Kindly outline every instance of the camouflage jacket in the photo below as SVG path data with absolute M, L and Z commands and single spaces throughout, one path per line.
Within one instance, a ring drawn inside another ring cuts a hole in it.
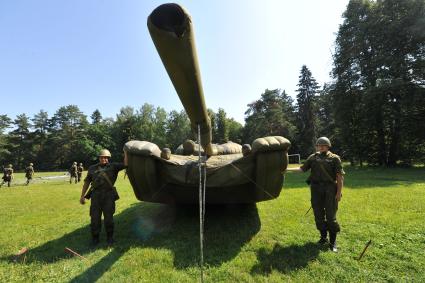
M 119 171 L 124 169 L 127 167 L 122 163 L 112 162 L 102 166 L 100 163 L 93 165 L 88 168 L 87 175 L 83 182 L 87 182 L 91 183 L 92 189 L 110 189 L 116 181 Z
M 12 168 L 6 168 L 3 170 L 4 176 L 3 174 L 3 178 L 9 178 L 9 177 L 13 178 L 13 172 L 14 172 Z
M 329 151 L 327 153 L 323 153 L 317 152 L 309 156 L 308 158 L 301 167 L 302 171 L 312 170 L 309 178 L 311 182 L 335 182 L 337 173 L 341 174 L 345 174 L 344 170 L 343 170 L 341 161 L 339 156 Z
M 72 165 L 69 170 L 69 172 L 71 175 L 72 176 L 76 176 L 77 174 L 77 167 L 76 165 Z
M 29 177 L 33 176 L 34 172 L 33 166 L 28 166 L 27 168 L 26 166 L 25 173 L 26 177 Z

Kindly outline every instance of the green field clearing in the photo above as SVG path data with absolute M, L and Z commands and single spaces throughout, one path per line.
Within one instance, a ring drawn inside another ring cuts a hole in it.
M 338 239 L 339 251 L 336 255 L 315 244 L 318 239 L 311 210 L 305 217 L 308 208 L 310 196 L 305 180 L 307 174 L 287 173 L 284 189 L 278 199 L 249 206 L 207 206 L 205 229 L 205 282 L 307 282 L 330 281 L 359 282 L 406 281 L 425 282 L 425 171 L 424 167 L 408 169 L 352 168 L 347 167 L 344 192 L 337 216 L 343 230 Z M 78 203 L 82 184 L 69 184 L 69 178 L 37 178 L 28 186 L 23 186 L 25 179 L 23 173 L 17 173 L 12 188 L 0 188 L 0 222 L 4 224 L 0 231 L 0 282 L 27 282 L 38 281 L 61 282 L 112 282 L 200 282 L 199 257 L 199 219 L 197 207 L 176 207 L 140 202 L 136 200 L 128 180 L 121 173 L 117 183 L 121 198 L 117 203 L 117 211 L 115 215 L 116 238 L 117 242 L 112 249 L 107 248 L 103 233 L 100 248 L 90 249 L 89 202 L 84 207 Z M 70 255 L 63 250 L 67 246 L 87 258 L 83 259 Z M 63 176 L 63 172 L 37 173 L 34 177 Z M 361 261 L 356 260 L 370 238 L 372 242 Z M 23 247 L 30 249 L 25 255 L 15 260 L 14 255 Z

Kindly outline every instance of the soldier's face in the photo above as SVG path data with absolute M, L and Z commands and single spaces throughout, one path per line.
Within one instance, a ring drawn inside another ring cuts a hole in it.
M 317 145 L 316 147 L 317 151 L 321 152 L 322 154 L 322 152 L 326 153 L 329 149 L 329 146 L 325 145 Z
M 100 164 L 103 165 L 107 164 L 109 161 L 108 157 L 104 156 L 100 156 L 99 159 Z

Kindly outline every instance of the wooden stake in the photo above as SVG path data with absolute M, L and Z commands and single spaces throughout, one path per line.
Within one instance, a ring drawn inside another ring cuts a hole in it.
M 65 251 L 72 254 L 72 255 L 80 257 L 82 259 L 87 260 L 87 258 L 86 258 L 74 251 L 67 247 L 65 247 Z
M 310 207 L 307 211 L 304 216 L 306 216 L 312 208 L 311 205 Z
M 372 241 L 370 239 L 364 248 L 362 252 L 357 260 L 360 261 L 367 249 L 368 248 Z
M 24 260 L 26 259 L 26 255 L 25 254 L 28 252 L 28 248 L 25 247 L 23 248 L 20 250 L 19 250 L 17 254 L 15 254 L 14 262 L 17 262 L 19 258 L 23 255 L 25 255 L 24 258 Z

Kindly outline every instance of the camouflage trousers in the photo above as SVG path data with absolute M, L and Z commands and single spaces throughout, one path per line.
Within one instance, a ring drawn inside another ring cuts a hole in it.
M 10 176 L 3 176 L 2 179 L 3 180 L 0 185 L 0 187 L 3 186 L 4 183 L 7 183 L 8 187 L 10 187 L 12 179 Z
M 335 233 L 340 232 L 340 227 L 336 219 L 336 215 L 338 208 L 338 203 L 335 198 L 337 189 L 336 184 L 332 183 L 311 183 L 311 203 L 313 210 L 315 219 L 316 227 L 319 231 L 329 231 Z
M 101 219 L 102 213 L 104 217 L 104 224 L 107 235 L 112 235 L 114 231 L 114 226 L 113 215 L 115 212 L 115 202 L 112 190 L 94 190 L 91 197 L 90 215 L 91 219 L 91 232 L 93 237 L 98 237 L 101 231 L 102 224 Z
M 72 174 L 71 173 L 69 182 L 72 183 L 72 182 L 73 177 L 76 184 L 78 181 L 78 179 L 76 178 L 78 178 L 76 174 Z

